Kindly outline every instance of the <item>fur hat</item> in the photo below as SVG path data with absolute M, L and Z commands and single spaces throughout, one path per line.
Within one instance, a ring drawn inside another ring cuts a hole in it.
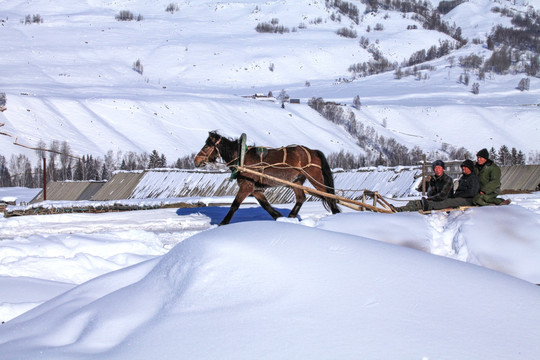
M 464 167 L 466 167 L 470 169 L 472 173 L 474 170 L 474 162 L 471 160 L 467 159 L 459 166 Z
M 436 166 L 441 166 L 444 170 L 445 168 L 445 163 L 441 160 L 437 160 L 432 163 L 432 169 L 434 170 Z
M 487 160 L 489 159 L 489 153 L 487 149 L 485 148 L 478 151 L 479 152 L 475 155 L 478 157 L 481 157 Z

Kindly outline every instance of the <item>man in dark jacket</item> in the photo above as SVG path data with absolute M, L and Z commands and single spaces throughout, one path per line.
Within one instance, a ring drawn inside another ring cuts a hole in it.
M 504 200 L 497 197 L 501 191 L 501 170 L 493 161 L 489 159 L 489 154 L 488 150 L 484 148 L 477 153 L 477 161 L 475 168 L 477 174 L 480 182 L 480 192 L 473 200 L 473 204 L 481 206 L 494 204 L 495 205 L 506 205 L 510 203 L 510 200 Z
M 396 207 L 395 210 L 399 212 L 406 211 L 416 211 L 424 209 L 424 203 L 428 200 L 435 202 L 446 200 L 449 197 L 453 197 L 453 180 L 444 172 L 445 168 L 444 162 L 440 160 L 436 160 L 432 165 L 435 175 L 429 178 L 427 195 L 427 199 L 409 201 L 404 207 Z
M 423 210 L 429 211 L 430 210 L 436 210 L 450 208 L 454 208 L 462 206 L 471 206 L 473 203 L 473 198 L 479 193 L 480 183 L 478 177 L 474 172 L 475 170 L 473 160 L 466 159 L 461 165 L 462 173 L 457 190 L 455 192 L 453 197 L 442 201 L 435 201 L 427 200 L 423 202 Z
M 430 177 L 427 194 L 427 200 L 436 201 L 442 201 L 448 198 L 453 196 L 453 182 L 452 178 L 445 173 L 445 163 L 440 160 L 436 160 L 432 165 L 433 170 L 435 175 Z

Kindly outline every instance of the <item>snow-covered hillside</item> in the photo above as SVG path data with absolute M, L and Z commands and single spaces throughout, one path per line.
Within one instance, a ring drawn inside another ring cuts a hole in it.
M 449 55 L 431 62 L 433 70 L 424 70 L 421 77 L 409 76 L 396 81 L 393 71 L 350 81 L 349 66 L 371 60 L 373 54 L 358 44 L 361 37 L 369 40 L 370 48 L 399 63 L 418 51 L 454 39 L 435 30 L 426 30 L 411 14 L 392 11 L 365 12 L 366 5 L 358 1 L 351 2 L 358 7 L 360 15 L 358 24 L 321 0 L 294 0 L 273 1 L 241 0 L 225 2 L 209 1 L 90 0 L 79 2 L 60 0 L 54 2 L 14 0 L 0 3 L 0 13 L 3 55 L 0 59 L 0 93 L 6 93 L 6 110 L 0 114 L 0 145 L 4 156 L 23 153 L 35 161 L 34 151 L 13 143 L 34 147 L 40 142 L 67 141 L 75 155 L 92 154 L 99 157 L 110 151 L 150 152 L 155 149 L 171 161 L 200 149 L 208 131 L 218 129 L 232 137 L 246 132 L 250 142 L 270 146 L 302 144 L 330 153 L 342 150 L 357 154 L 364 154 L 356 139 L 341 126 L 329 122 L 306 104 L 310 98 L 319 97 L 345 105 L 346 112 L 354 113 L 358 126 L 370 127 L 380 135 L 393 138 L 409 148 L 418 145 L 426 152 L 439 150 L 443 144 L 466 148 L 473 153 L 480 148 L 505 145 L 521 150 L 527 155 L 538 150 L 539 126 L 539 103 L 540 79 L 530 78 L 530 91 L 517 91 L 518 82 L 526 75 L 488 75 L 485 80 L 470 79 L 480 84 L 480 94 L 471 93 L 471 87 L 457 81 L 464 70 L 457 65 L 458 57 L 473 54 L 486 58 L 491 54 L 483 45 L 470 43 Z M 510 6 L 517 11 L 538 8 L 538 0 L 515 4 L 475 0 L 462 4 L 443 16 L 443 20 L 461 27 L 464 38 L 484 40 L 496 23 L 509 26 L 510 18 L 490 11 L 493 6 Z M 242 97 L 257 93 L 278 95 L 283 89 L 292 98 L 300 99 L 301 104 L 287 104 L 283 110 L 279 101 L 265 101 Z M 290 31 L 282 33 L 259 33 L 254 28 L 263 23 L 281 26 Z M 116 17 L 123 10 L 142 17 L 142 21 L 116 21 Z M 357 38 L 342 37 L 336 34 L 341 28 L 356 32 Z M 25 24 L 24 18 L 38 15 L 43 22 Z M 362 105 L 359 110 L 351 107 L 354 96 L 360 96 Z M 164 11 L 170 4 L 177 4 L 177 12 Z M 407 30 L 408 25 L 416 25 L 417 29 Z

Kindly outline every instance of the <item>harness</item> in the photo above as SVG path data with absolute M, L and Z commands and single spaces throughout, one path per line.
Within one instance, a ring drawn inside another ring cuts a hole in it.
M 245 155 L 248 149 L 246 145 L 246 137 L 247 137 L 245 133 L 242 133 L 240 137 L 239 150 L 239 156 L 235 159 L 236 161 L 236 165 L 232 171 L 229 181 L 232 181 L 237 178 L 238 174 L 238 169 L 239 165 L 240 167 L 244 166 Z
M 269 168 L 294 169 L 308 176 L 303 169 L 314 166 L 320 168 L 322 167 L 317 164 L 312 163 L 311 155 L 308 149 L 303 146 L 295 145 L 297 147 L 301 148 L 305 153 L 308 160 L 306 165 L 302 165 L 300 161 L 295 165 L 287 163 L 287 150 L 293 146 L 281 147 L 276 149 L 265 147 L 257 147 L 256 151 L 259 156 L 259 162 L 255 164 L 244 166 L 254 170 L 260 172 L 259 182 L 263 182 L 264 175 L 264 171 Z M 264 160 L 267 155 L 269 150 L 283 151 L 283 158 L 281 162 L 271 164 L 264 161 Z
M 304 169 L 314 166 L 320 168 L 320 165 L 312 163 L 311 155 L 309 151 L 306 147 L 299 145 L 291 145 L 284 147 L 277 148 L 277 149 L 268 147 L 248 147 L 246 144 L 246 134 L 242 133 L 239 140 L 238 156 L 225 165 L 233 168 L 229 181 L 232 181 L 238 177 L 239 172 L 238 167 L 244 167 L 249 168 L 254 170 L 260 172 L 259 182 L 263 182 L 264 175 L 264 171 L 269 168 L 294 169 L 304 174 L 309 177 L 308 173 L 305 173 Z M 300 159 L 296 165 L 287 163 L 287 150 L 294 146 L 300 148 L 304 151 L 307 157 L 307 163 L 303 166 Z M 269 150 L 282 151 L 283 155 L 281 162 L 271 164 L 264 161 L 268 154 Z M 208 161 L 211 154 L 215 151 L 217 152 L 217 157 L 222 158 L 218 145 L 222 141 L 222 136 L 203 153 L 206 161 Z M 245 157 L 247 152 L 254 148 L 259 158 L 259 162 L 251 165 L 245 165 Z

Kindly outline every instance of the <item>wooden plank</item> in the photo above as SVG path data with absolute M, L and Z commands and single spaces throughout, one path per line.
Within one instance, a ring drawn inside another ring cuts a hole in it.
M 430 214 L 433 212 L 446 212 L 448 213 L 454 211 L 464 211 L 470 208 L 475 208 L 480 206 L 459 206 L 461 207 L 451 208 L 440 209 L 425 211 L 421 210 L 417 211 L 425 215 Z

